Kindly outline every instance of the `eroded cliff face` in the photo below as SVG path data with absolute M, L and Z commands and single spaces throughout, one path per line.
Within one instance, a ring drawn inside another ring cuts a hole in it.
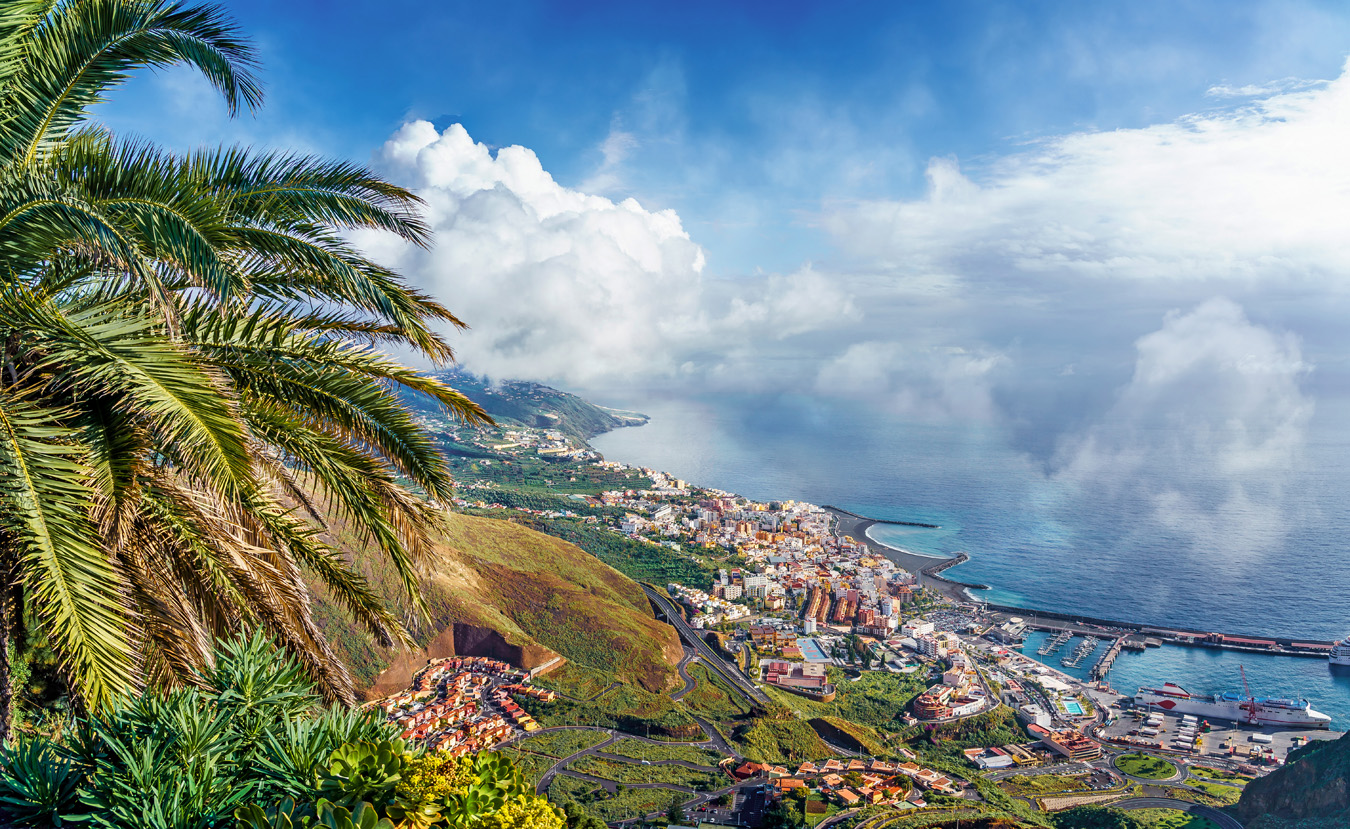
M 1350 826 L 1350 734 L 1335 741 L 1314 741 L 1290 754 L 1287 764 L 1269 775 L 1248 784 L 1237 807 L 1238 815 L 1249 827 L 1280 826 L 1286 821 L 1311 821 L 1307 825 Z
M 409 686 L 413 674 L 431 660 L 453 656 L 482 656 L 503 661 L 517 667 L 532 670 L 557 660 L 556 664 L 548 666 L 552 670 L 563 662 L 555 652 L 538 645 L 518 645 L 510 643 L 497 630 L 465 623 L 456 623 L 444 629 L 424 648 L 412 652 L 395 654 L 388 667 L 377 676 L 373 684 L 361 692 L 365 699 L 377 699 L 401 691 Z

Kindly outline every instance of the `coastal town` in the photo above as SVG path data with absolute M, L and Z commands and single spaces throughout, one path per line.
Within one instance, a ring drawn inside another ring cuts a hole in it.
M 962 584 L 939 577 L 943 563 L 882 548 L 865 535 L 871 521 L 836 509 L 795 501 L 757 501 L 724 491 L 696 486 L 660 471 L 611 462 L 557 430 L 516 428 L 456 438 L 495 454 L 474 461 L 482 476 L 465 478 L 456 505 L 460 509 L 510 512 L 581 524 L 662 556 L 692 562 L 698 578 L 650 586 L 675 609 L 688 633 L 686 664 L 734 675 L 788 709 L 845 702 L 864 676 L 905 688 L 906 705 L 878 732 L 880 744 L 829 745 L 835 756 L 804 757 L 793 763 L 756 762 L 706 724 L 699 768 L 709 776 L 668 787 L 696 825 L 757 825 L 771 809 L 799 807 L 817 823 L 829 816 L 898 813 L 1011 797 L 1040 812 L 1152 796 L 1211 810 L 1234 798 L 1244 783 L 1278 766 L 1289 751 L 1310 740 L 1337 737 L 1334 731 L 1253 730 L 1250 724 L 1204 720 L 1143 704 L 1111 687 L 1106 673 L 1122 648 L 1155 646 L 1166 633 L 1011 614 L 976 602 Z M 541 725 L 525 708 L 547 719 L 552 693 L 501 662 L 430 664 L 410 691 L 379 703 L 408 736 L 434 749 L 460 753 L 478 747 L 509 747 L 520 762 L 534 762 L 541 792 L 560 787 L 618 826 L 626 764 L 654 762 L 638 757 L 675 757 L 668 743 L 616 729 L 594 730 L 593 744 L 561 757 L 549 740 L 579 739 L 585 728 Z M 505 467 L 541 458 L 550 483 L 592 475 L 637 485 L 574 494 L 536 507 L 499 482 Z M 911 737 L 964 723 L 1005 722 L 1011 716 L 1012 730 L 940 758 Z M 1088 680 L 1049 665 L 1061 655 L 1066 666 L 1091 659 Z M 1022 650 L 1028 634 L 1040 630 L 1048 637 L 1035 656 Z M 642 751 L 611 751 L 617 740 Z

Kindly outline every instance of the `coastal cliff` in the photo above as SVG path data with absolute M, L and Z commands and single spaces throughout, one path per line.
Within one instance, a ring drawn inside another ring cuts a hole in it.
M 1248 829 L 1341 829 L 1350 824 L 1350 734 L 1334 741 L 1314 741 L 1290 754 L 1286 765 L 1267 776 L 1253 781 L 1247 785 L 1237 806 L 1238 815 Z

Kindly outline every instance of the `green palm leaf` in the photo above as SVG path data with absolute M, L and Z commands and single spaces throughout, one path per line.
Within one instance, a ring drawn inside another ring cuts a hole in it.
M 0 393 L 0 523 L 7 545 L 13 545 L 18 555 L 21 580 L 33 611 L 42 619 L 61 654 L 67 670 L 89 703 L 96 705 L 128 690 L 133 682 L 122 609 L 117 599 L 120 579 L 98 547 L 86 512 L 91 493 L 82 482 L 86 472 L 73 431 L 60 425 L 63 415 L 7 392 Z
M 136 67 L 163 67 L 181 62 L 195 66 L 222 94 L 232 113 L 241 105 L 256 107 L 261 101 L 261 88 L 250 72 L 255 54 L 217 6 L 184 7 L 161 0 L 68 0 L 43 17 L 28 33 L 26 58 L 5 89 L 4 119 L 0 123 L 0 152 L 28 165 L 49 149 L 96 104 L 110 87 L 122 83 Z

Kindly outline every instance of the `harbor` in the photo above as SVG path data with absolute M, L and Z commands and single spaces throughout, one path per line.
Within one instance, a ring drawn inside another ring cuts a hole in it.
M 1021 650 L 1024 656 L 1083 683 L 1096 684 L 1125 696 L 1133 696 L 1140 687 L 1154 687 L 1170 681 L 1195 694 L 1211 694 L 1242 690 L 1241 672 L 1245 670 L 1253 691 L 1260 696 L 1283 696 L 1308 698 L 1315 708 L 1331 716 L 1333 730 L 1350 731 L 1350 671 L 1331 666 L 1324 660 L 1301 659 L 1271 654 L 1252 654 L 1228 650 L 1184 647 L 1166 643 L 1138 650 L 1124 647 L 1125 636 L 1116 640 L 1120 647 L 1099 648 L 1101 655 L 1095 662 L 1085 661 L 1074 668 L 1061 665 L 1062 652 L 1052 655 L 1041 655 L 1040 648 L 1057 634 L 1053 631 L 1035 630 L 1029 634 Z
M 967 583 L 942 575 L 948 570 L 970 559 L 967 553 L 941 557 L 920 554 L 876 542 L 866 532 L 875 523 L 922 527 L 936 527 L 916 522 L 872 519 L 835 507 L 825 507 L 835 518 L 835 534 L 849 536 L 919 576 L 919 583 L 936 590 L 959 602 L 978 604 L 998 625 L 1017 616 L 1032 630 L 1067 631 L 1074 635 L 1116 638 L 1127 634 L 1127 640 L 1118 644 L 1121 650 L 1139 650 L 1164 644 L 1309 658 L 1326 659 L 1335 642 L 1291 635 L 1263 636 L 1245 633 L 1228 633 L 1151 625 L 1146 623 L 1101 619 L 1079 614 L 1071 614 L 983 602 L 970 591 L 988 589 L 987 585 Z

